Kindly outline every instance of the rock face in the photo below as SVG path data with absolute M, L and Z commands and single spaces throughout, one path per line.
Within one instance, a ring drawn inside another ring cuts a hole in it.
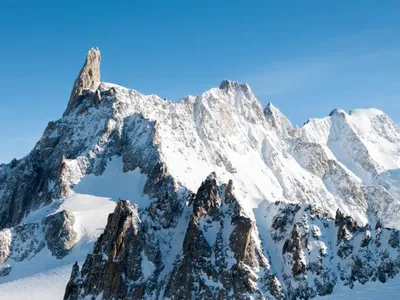
M 91 48 L 88 53 L 84 64 L 79 74 L 74 83 L 71 93 L 70 98 L 65 114 L 67 114 L 76 106 L 78 101 L 82 100 L 82 96 L 87 96 L 96 91 L 98 86 L 100 83 L 100 70 L 101 56 L 100 52 L 98 48 Z
M 253 222 L 240 207 L 237 201 L 232 195 L 232 182 L 227 186 L 218 186 L 214 172 L 202 184 L 192 202 L 193 210 L 183 242 L 181 257 L 176 261 L 167 284 L 163 297 L 173 299 L 228 299 L 232 297 L 242 299 L 275 295 L 282 297 L 279 283 L 275 286 L 268 286 L 267 282 L 276 281 L 275 277 L 271 274 L 269 262 L 256 243 L 255 238 L 256 234 Z M 259 270 L 261 276 L 255 275 L 254 270 Z
M 1 257 L 0 276 L 7 276 L 11 271 L 14 264 L 22 261 L 31 259 L 46 246 L 42 238 L 43 234 L 43 227 L 39 224 L 23 224 L 10 229 L 3 229 L 0 233 L 1 244 L 0 242 Z
M 109 219 L 106 229 L 96 244 L 93 254 L 89 255 L 80 271 L 75 265 L 63 299 L 94 299 L 100 295 L 105 299 L 255 299 L 305 299 L 330 294 L 338 283 L 353 287 L 355 282 L 364 283 L 377 280 L 384 282 L 400 273 L 400 233 L 396 230 L 379 228 L 373 229 L 368 225 L 360 226 L 350 217 L 338 210 L 334 219 L 313 206 L 283 203 L 267 204 L 256 213 L 256 221 L 248 217 L 235 197 L 232 182 L 227 185 L 217 185 L 215 172 L 202 183 L 198 191 L 187 199 L 188 206 L 182 210 L 181 220 L 178 224 L 162 229 L 158 224 L 163 222 L 153 218 L 150 209 L 141 212 L 127 201 L 121 201 Z M 270 224 L 271 238 L 267 245 L 259 234 L 256 223 Z M 164 254 L 162 246 L 177 254 L 172 265 L 169 256 Z M 173 238 L 165 239 L 166 231 Z M 273 210 L 274 214 L 272 220 L 268 217 Z M 183 231 L 182 222 L 187 225 Z
M 263 298 L 274 297 L 279 299 L 284 297 L 278 279 L 270 272 L 270 264 L 256 240 L 257 233 L 253 222 L 241 208 L 232 193 L 232 184 L 217 186 L 215 174 L 211 174 L 203 183 L 196 194 L 188 197 L 189 206 L 183 210 L 180 223 L 186 220 L 187 228 L 182 233 L 182 224 L 176 224 L 164 230 L 174 237 L 168 245 L 159 238 L 164 236 L 157 224 L 162 222 L 157 218 L 153 219 L 149 209 L 140 214 L 136 205 L 130 205 L 128 201 L 120 201 L 113 214 L 110 215 L 106 229 L 97 242 L 93 253 L 88 256 L 80 272 L 75 265 L 63 299 L 81 299 L 85 297 L 94 298 L 101 294 L 104 299 L 150 299 L 154 298 L 173 299 L 228 299 L 232 297 L 243 299 L 255 297 Z M 161 249 L 166 246 L 177 255 L 172 265 Z
M 73 226 L 74 226 L 75 219 L 74 215 L 70 212 L 64 210 L 55 214 L 54 214 L 47 217 L 44 222 L 46 227 L 45 232 L 45 237 L 48 247 L 52 254 L 58 258 L 61 258 L 68 254 L 69 250 L 74 246 L 77 240 L 77 234 L 74 230 Z
M 368 225 L 360 226 L 350 217 L 338 210 L 335 219 L 325 215 L 320 211 L 308 205 L 304 206 L 296 206 L 292 204 L 276 203 L 274 208 L 270 208 L 278 211 L 277 215 L 273 220 L 272 238 L 276 245 L 283 245 L 282 256 L 283 267 L 281 276 L 288 299 L 305 299 L 330 294 L 338 283 L 353 287 L 355 282 L 363 284 L 369 281 L 378 281 L 385 282 L 400 272 L 400 249 L 396 242 L 391 245 L 390 241 L 397 241 L 399 236 L 399 231 L 381 228 L 375 229 Z
M 77 233 L 73 230 L 74 220 L 74 216 L 69 212 L 64 210 L 57 213 L 50 215 L 43 220 L 43 222 L 24 224 L 16 226 L 10 229 L 4 229 L 0 231 L 0 276 L 6 276 L 11 272 L 13 265 L 25 260 L 29 260 L 35 257 L 36 254 L 43 250 L 46 246 L 51 251 L 52 255 L 59 259 L 68 254 L 77 241 Z
M 141 276 L 141 253 L 143 246 L 140 224 L 141 223 L 136 206 L 130 205 L 128 201 L 120 201 L 117 205 L 114 212 L 109 216 L 108 223 L 103 233 L 100 237 L 95 246 L 93 253 L 89 255 L 80 274 L 75 265 L 70 281 L 66 290 L 65 299 L 78 299 L 83 295 L 97 295 L 103 292 L 103 297 L 109 299 L 127 299 L 130 288 L 126 281 L 136 282 Z

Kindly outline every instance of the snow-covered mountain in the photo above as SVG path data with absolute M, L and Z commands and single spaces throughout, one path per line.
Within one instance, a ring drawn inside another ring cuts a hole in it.
M 263 108 L 247 84 L 226 81 L 198 96 L 191 96 L 174 103 L 100 80 L 100 51 L 91 49 L 74 85 L 66 111 L 60 120 L 49 123 L 41 139 L 28 156 L 0 167 L 0 299 L 21 298 L 21 285 L 30 297 L 61 298 L 65 294 L 65 299 L 236 299 L 297 299 L 329 294 L 339 286 L 376 281 L 385 282 L 400 271 L 400 128 L 384 113 L 375 109 L 354 110 L 349 113 L 335 109 L 324 119 L 311 119 L 301 127 L 295 127 L 272 103 Z M 39 291 L 33 282 L 40 276 Z

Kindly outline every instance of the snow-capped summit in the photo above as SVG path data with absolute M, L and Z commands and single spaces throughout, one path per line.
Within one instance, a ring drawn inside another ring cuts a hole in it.
M 292 131 L 293 131 L 293 126 L 286 116 L 283 115 L 279 109 L 274 106 L 270 101 L 265 108 L 264 110 L 264 114 L 267 121 L 271 126 L 273 128 L 276 130 L 281 138 L 284 139 L 290 136 Z
M 348 114 L 336 108 L 327 118 L 309 120 L 302 128 L 294 127 L 282 112 L 270 103 L 264 109 L 247 84 L 224 80 L 219 87 L 174 103 L 111 83 L 100 82 L 100 50 L 91 49 L 75 82 L 65 114 L 61 119 L 49 123 L 42 137 L 28 156 L 0 167 L 0 284 L 40 272 L 45 273 L 78 260 L 81 264 L 89 252 L 84 268 L 75 265 L 65 293 L 66 299 L 97 298 L 164 299 L 191 298 L 195 299 L 232 298 L 307 298 L 331 293 L 336 285 L 375 280 L 386 281 L 399 271 L 400 185 L 400 129 L 388 116 L 377 110 L 354 110 Z M 51 264 L 50 270 L 40 263 L 45 257 Z M 61 296 L 69 278 L 64 273 Z
M 336 108 L 332 110 L 329 115 L 330 117 L 335 116 L 344 116 L 348 114 L 343 110 L 339 108 Z
M 240 88 L 241 89 L 245 92 L 247 92 L 251 93 L 251 91 L 250 87 L 247 83 L 241 84 L 241 83 L 229 80 L 223 80 L 221 83 L 219 88 L 222 89 L 236 89 Z

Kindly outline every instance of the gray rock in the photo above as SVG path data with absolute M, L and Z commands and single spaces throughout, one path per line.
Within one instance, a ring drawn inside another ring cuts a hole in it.
M 331 293 L 335 285 L 340 281 L 345 285 L 352 287 L 356 281 L 364 284 L 369 281 L 379 280 L 383 283 L 400 272 L 400 251 L 398 242 L 399 232 L 393 229 L 372 229 L 368 225 L 361 227 L 350 217 L 338 210 L 335 219 L 328 218 L 318 211 L 309 206 L 303 207 L 299 210 L 289 208 L 297 205 L 280 203 L 278 212 L 279 224 L 284 224 L 284 228 L 292 227 L 291 233 L 286 229 L 282 231 L 282 226 L 274 226 L 271 233 L 273 237 L 284 234 L 287 238 L 283 246 L 283 259 L 284 263 L 283 270 L 283 285 L 288 299 L 308 299 L 318 295 L 322 296 Z M 393 249 L 387 249 L 390 244 Z M 277 238 L 278 246 L 281 241 Z
M 4 263 L 8 257 L 10 253 L 10 250 L 12 238 L 11 230 L 7 229 L 4 229 L 0 231 L 0 265 Z
M 61 258 L 68 254 L 75 244 L 77 239 L 77 234 L 73 228 L 75 222 L 75 218 L 73 214 L 68 211 L 64 210 L 52 215 L 51 215 L 46 218 L 44 222 L 46 227 L 45 234 L 45 238 L 49 249 L 53 255 L 60 259 Z
M 41 225 L 36 223 L 27 224 L 16 226 L 10 229 L 5 229 L 0 231 L 0 276 L 7 276 L 12 270 L 13 265 L 24 260 L 30 259 L 43 249 L 45 245 L 41 237 L 43 232 L 43 229 Z
M 45 245 L 41 237 L 43 230 L 40 224 L 34 223 L 28 224 L 21 225 L 14 227 L 11 231 L 12 235 L 12 239 L 10 249 L 10 255 L 8 260 L 15 261 L 21 261 L 32 258 L 35 254 L 39 252 L 43 249 Z
M 99 48 L 91 48 L 88 53 L 84 64 L 79 74 L 74 83 L 71 93 L 69 102 L 66 110 L 64 115 L 67 115 L 72 109 L 76 107 L 79 101 L 82 97 L 88 96 L 88 93 L 95 91 L 100 83 L 100 70 L 101 56 Z
M 66 288 L 65 295 L 66 298 L 75 299 L 77 299 L 79 296 L 79 286 L 81 283 L 79 271 L 79 266 L 77 262 L 73 265 L 71 276 Z
M 158 215 L 153 211 L 166 205 L 165 197 L 160 197 L 155 201 L 155 205 L 139 213 L 137 206 L 130 205 L 128 201 L 120 201 L 115 210 L 110 216 L 105 231 L 98 240 L 93 253 L 88 256 L 80 272 L 74 267 L 70 281 L 67 286 L 64 299 L 74 300 L 86 297 L 95 298 L 101 294 L 104 299 L 224 299 L 249 299 L 253 297 L 257 299 L 273 298 L 283 299 L 282 289 L 276 277 L 270 272 L 268 261 L 253 239 L 254 223 L 246 215 L 232 193 L 232 181 L 227 185 L 217 186 L 215 174 L 211 174 L 203 183 L 195 195 L 188 195 L 186 200 L 190 203 L 190 211 L 183 209 L 176 210 L 176 214 L 184 215 L 186 210 L 191 213 L 182 219 L 188 221 L 186 232 L 180 232 L 181 228 L 176 228 L 176 223 L 158 220 L 164 218 L 169 219 L 169 216 Z M 172 269 L 167 274 L 161 275 L 169 261 L 164 261 L 161 249 L 166 246 L 161 239 L 184 234 L 182 244 L 172 245 L 183 249 L 176 258 Z M 214 232 L 212 225 L 218 228 L 211 242 L 208 232 Z M 254 276 L 256 270 L 264 275 L 260 278 Z M 161 187 L 163 181 L 168 183 L 168 177 L 161 180 Z M 171 194 L 169 199 L 173 201 L 175 195 Z M 150 272 L 148 265 L 154 266 Z M 159 172 L 163 172 L 163 168 L 158 168 Z M 161 234 L 164 229 L 166 234 Z
M 141 225 L 137 210 L 137 206 L 129 204 L 129 201 L 123 201 L 119 201 L 113 213 L 109 216 L 107 225 L 104 232 L 98 240 L 93 251 L 93 254 L 89 255 L 80 273 L 79 268 L 75 265 L 63 299 L 80 299 L 78 295 L 96 295 L 103 293 L 103 299 L 127 299 L 128 289 L 128 283 L 138 281 L 142 275 L 140 266 L 142 261 L 141 254 L 143 247 L 142 235 L 140 229 Z M 140 296 L 134 299 L 139 299 L 141 295 L 141 287 L 133 285 L 130 289 L 132 293 Z M 77 279 L 82 277 L 81 282 Z

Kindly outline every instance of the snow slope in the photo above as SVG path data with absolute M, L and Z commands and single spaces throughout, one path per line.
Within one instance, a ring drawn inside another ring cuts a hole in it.
M 38 272 L 31 276 L 23 277 L 19 279 L 5 283 L 0 285 L 1 292 L 0 293 L 0 299 L 5 300 L 18 300 L 22 299 L 31 300 L 37 300 L 41 299 L 46 300 L 62 299 L 65 289 L 66 284 L 69 279 L 71 271 L 71 263 L 65 263 L 65 265 L 53 268 L 42 272 Z
M 38 299 L 48 300 L 61 299 L 64 293 L 66 283 L 69 279 L 71 271 L 71 264 L 67 264 L 44 272 L 35 273 L 35 275 L 9 282 L 1 285 L 0 300 L 18 300 L 22 299 L 31 300 L 40 300 Z M 340 286 L 335 288 L 334 292 L 330 295 L 313 298 L 320 300 L 340 300 L 344 299 L 365 300 L 397 299 L 398 299 L 398 288 L 400 284 L 400 278 L 398 277 L 385 283 L 375 282 L 370 282 L 364 285 L 358 284 L 352 289 L 346 286 Z
M 369 282 L 364 285 L 357 284 L 352 290 L 345 286 L 340 286 L 336 287 L 333 293 L 329 295 L 322 297 L 317 297 L 313 299 L 324 300 L 350 299 L 357 300 L 366 300 L 397 299 L 399 298 L 399 294 L 400 278 L 398 277 L 394 279 L 385 283 L 377 282 Z

